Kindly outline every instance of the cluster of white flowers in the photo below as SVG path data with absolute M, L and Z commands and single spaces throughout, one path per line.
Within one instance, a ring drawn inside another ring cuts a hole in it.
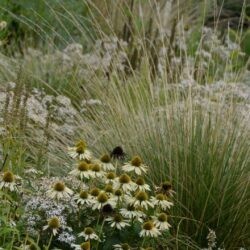
M 122 163 L 124 154 L 122 148 L 118 147 L 110 154 L 104 154 L 98 159 L 94 158 L 92 153 L 89 149 L 84 141 L 80 141 L 73 147 L 69 147 L 69 154 L 76 162 L 69 174 L 69 180 L 77 179 L 83 185 L 74 185 L 74 181 L 66 182 L 67 178 L 49 177 L 44 177 L 35 183 L 39 186 L 34 188 L 35 194 L 24 194 L 23 199 L 25 206 L 21 221 L 25 225 L 30 237 L 37 237 L 40 231 L 42 239 L 50 234 L 53 240 L 67 245 L 69 249 L 89 249 L 93 245 L 104 244 L 114 234 L 135 226 L 140 229 L 135 233 L 142 239 L 133 244 L 138 248 L 144 239 L 157 237 L 168 231 L 171 226 L 169 222 L 170 210 L 173 205 L 171 198 L 173 193 L 172 186 L 169 182 L 162 183 L 158 188 L 152 186 L 146 183 L 146 175 L 148 167 L 137 154 L 129 161 Z M 115 250 L 127 243 L 118 242 L 120 237 L 114 236 L 117 244 L 112 243 Z
M 76 162 L 69 174 L 85 183 L 83 188 L 77 190 L 73 190 L 66 186 L 64 182 L 60 181 L 56 181 L 46 193 L 48 197 L 55 200 L 56 202 L 65 201 L 70 198 L 78 204 L 79 211 L 86 211 L 90 214 L 96 214 L 94 224 L 91 223 L 84 228 L 82 232 L 78 234 L 78 238 L 83 238 L 85 242 L 90 242 L 88 243 L 109 240 L 106 238 L 104 239 L 103 235 L 108 228 L 119 231 L 125 230 L 136 223 L 141 226 L 141 231 L 138 232 L 140 237 L 157 237 L 166 231 L 171 227 L 168 221 L 170 208 L 174 205 L 171 200 L 172 192 L 172 185 L 168 182 L 164 183 L 156 190 L 145 182 L 145 176 L 148 170 L 148 166 L 142 162 L 141 157 L 135 156 L 129 161 L 122 164 L 119 159 L 123 159 L 122 155 L 112 154 L 105 154 L 96 160 L 84 141 L 79 141 L 73 147 L 69 147 L 69 154 Z M 98 218 L 97 225 L 102 223 L 102 232 L 95 229 L 97 217 Z M 81 249 L 81 245 L 71 244 L 76 249 Z M 115 244 L 113 248 L 118 249 L 119 244 Z M 117 152 L 123 154 L 121 147 Z M 49 228 L 48 224 L 45 228 Z

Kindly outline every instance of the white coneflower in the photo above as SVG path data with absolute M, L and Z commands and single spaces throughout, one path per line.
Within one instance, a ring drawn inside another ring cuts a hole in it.
M 80 237 L 84 237 L 85 241 L 92 240 L 97 240 L 99 241 L 100 239 L 95 232 L 93 228 L 89 227 L 86 227 L 83 232 L 79 233 L 78 236 Z
M 140 233 L 139 232 L 140 237 L 146 237 L 144 236 L 153 237 L 157 237 L 162 234 L 161 233 L 159 230 L 160 229 L 157 229 L 152 221 L 148 221 L 146 222 L 142 225 L 142 229 Z
M 137 210 L 136 210 L 134 206 L 132 205 L 128 205 L 127 208 L 122 208 L 120 209 L 120 213 L 124 218 L 132 220 L 133 219 L 135 219 L 142 223 L 144 218 L 147 216 L 141 211 Z
M 19 176 L 15 175 L 10 171 L 5 171 L 7 172 L 2 173 L 0 179 L 0 190 L 6 189 L 11 191 L 12 192 L 16 192 L 18 191 L 18 187 L 21 180 L 21 178 Z
M 151 197 L 150 202 L 151 200 L 151 203 L 155 206 L 157 206 L 163 210 L 167 210 L 166 209 L 171 207 L 172 205 L 173 207 L 173 203 L 167 200 L 167 196 L 163 194 L 158 194 L 154 197 Z
M 127 222 L 129 222 L 128 220 L 124 220 L 124 219 L 121 214 L 116 214 L 112 217 L 109 217 L 104 220 L 107 221 L 108 221 L 111 227 L 115 227 L 116 229 L 120 230 L 125 227 L 131 225 Z
M 135 182 L 135 191 L 149 191 L 151 190 L 149 185 L 145 183 L 145 180 L 141 177 L 139 177 Z
M 116 181 L 116 176 L 115 172 L 107 172 L 105 176 L 105 183 L 108 184 L 112 184 L 113 185 Z
M 122 202 L 124 197 L 128 197 L 125 195 L 124 195 L 123 191 L 120 189 L 115 190 L 113 193 L 113 197 L 112 195 L 111 200 L 115 203 L 117 203 Z
M 100 162 L 99 163 L 103 171 L 114 171 L 115 169 L 114 165 L 111 162 L 111 158 L 108 154 L 104 154 L 100 159 Z
M 119 189 L 119 188 L 123 190 L 126 193 L 130 192 L 134 190 L 135 185 L 132 181 L 130 177 L 126 174 L 122 174 L 121 176 L 117 177 L 115 182 L 114 183 L 114 187 L 115 189 Z
M 57 217 L 55 216 L 53 217 L 48 220 L 48 224 L 47 225 L 43 227 L 43 230 L 51 229 L 54 236 L 58 233 L 58 229 L 59 230 L 61 226 L 60 219 Z
M 79 204 L 89 206 L 93 203 L 93 202 L 89 195 L 87 191 L 82 190 L 80 193 L 75 195 L 74 198 L 74 199 L 78 205 Z
M 168 217 L 166 213 L 162 213 L 158 214 L 158 216 L 154 217 L 153 216 L 154 220 L 153 222 L 156 227 L 161 230 L 168 230 L 171 226 L 167 221 Z
M 149 205 L 151 207 L 153 207 L 153 205 L 149 200 L 147 193 L 143 191 L 140 191 L 136 193 L 134 197 L 129 198 L 128 201 L 129 204 L 134 206 L 136 208 L 143 208 L 148 209 Z
M 76 250 L 90 250 L 91 244 L 90 246 L 90 241 L 86 241 L 88 242 L 84 242 L 79 245 L 75 244 L 71 244 L 71 248 L 72 247 Z
M 110 199 L 113 195 L 114 191 L 112 184 L 111 186 L 111 184 L 107 184 L 104 188 L 104 190 Z
M 104 177 L 104 173 L 101 169 L 100 165 L 96 164 L 89 164 L 90 170 L 93 177 L 98 178 L 102 178 Z
M 69 147 L 68 150 L 69 155 L 73 158 L 79 158 L 81 160 L 89 160 L 87 161 L 91 160 L 92 157 L 92 153 L 87 149 L 87 146 L 85 142 L 81 140 L 81 141 L 78 142 L 75 146 L 76 147 Z
M 100 210 L 101 208 L 107 204 L 110 204 L 113 208 L 116 204 L 110 200 L 109 199 L 108 195 L 104 192 L 100 192 L 96 198 L 93 202 L 92 210 L 96 210 L 96 209 Z
M 120 244 L 117 244 L 113 245 L 114 249 L 115 250 L 129 250 L 132 248 L 128 245 L 130 244 L 124 243 Z
M 88 179 L 92 177 L 93 177 L 93 173 L 90 170 L 89 164 L 88 163 L 84 161 L 80 161 L 77 165 L 76 169 L 73 170 L 69 172 L 69 174 L 77 177 L 80 177 L 81 181 L 84 177 Z
M 138 175 L 142 175 L 142 174 L 147 172 L 148 167 L 147 166 L 143 164 L 142 159 L 138 156 L 134 156 L 131 161 L 125 164 L 122 168 L 123 171 L 128 172 L 134 172 Z
M 46 192 L 49 198 L 55 199 L 54 198 L 58 200 L 65 198 L 70 198 L 73 193 L 73 191 L 67 187 L 65 185 L 63 182 L 57 181 L 53 186 L 53 187 Z
M 92 200 L 93 201 L 97 198 L 100 192 L 101 191 L 97 188 L 95 187 L 91 189 L 89 193 Z

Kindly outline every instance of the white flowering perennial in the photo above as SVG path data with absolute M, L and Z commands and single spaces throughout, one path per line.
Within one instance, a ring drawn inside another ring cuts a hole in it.
M 74 158 L 82 160 L 91 160 L 92 156 L 92 154 L 87 148 L 87 146 L 85 142 L 81 140 L 77 143 L 76 144 L 74 147 L 69 147 L 68 150 L 69 155 L 73 158 Z
M 59 218 L 55 216 L 55 217 L 50 218 L 48 221 L 47 225 L 43 227 L 43 230 L 51 229 L 54 236 L 57 235 L 60 228 L 61 227 L 60 220 Z
M 129 221 L 123 218 L 121 214 L 116 214 L 112 217 L 109 217 L 105 220 L 108 221 L 110 226 L 115 228 L 119 230 L 121 230 L 125 227 L 130 226 Z
M 147 193 L 143 191 L 140 191 L 137 193 L 132 197 L 128 199 L 128 202 L 129 204 L 134 206 L 135 208 L 144 209 L 148 210 L 149 207 L 153 207 L 153 205 L 149 200 L 148 195 Z
M 157 229 L 158 228 L 160 230 L 168 230 L 171 226 L 168 222 L 167 220 L 168 218 L 166 213 L 162 213 L 158 214 L 159 215 L 152 217 L 154 218 L 153 222 Z
M 134 156 L 131 161 L 125 164 L 122 168 L 123 171 L 128 172 L 135 172 L 136 175 L 141 175 L 146 173 L 148 168 L 147 166 L 143 164 L 142 159 L 138 156 Z
M 152 204 L 157 207 L 158 207 L 164 211 L 167 209 L 169 209 L 172 205 L 173 207 L 173 203 L 168 200 L 166 195 L 165 195 L 161 193 L 159 195 L 158 193 L 155 197 L 151 197 L 150 202 L 151 200 L 151 204 Z
M 82 190 L 82 191 L 74 196 L 74 200 L 75 200 L 77 204 L 88 207 L 93 203 L 93 201 L 90 197 L 90 196 L 87 191 Z
M 5 171 L 7 172 L 2 173 L 0 177 L 0 190 L 8 190 L 12 192 L 18 192 L 20 189 L 19 185 L 21 180 L 21 178 L 19 176 L 15 175 L 10 171 Z
M 100 159 L 96 159 L 87 151 L 85 142 L 81 141 L 75 147 L 70 149 L 70 154 L 75 162 L 72 163 L 73 169 L 69 171 L 69 175 L 59 180 L 57 177 L 42 177 L 38 186 L 34 186 L 37 192 L 35 196 L 26 195 L 25 200 L 26 201 L 25 212 L 26 216 L 22 217 L 22 221 L 27 227 L 27 233 L 36 239 L 41 231 L 41 244 L 47 244 L 47 250 L 56 245 L 66 249 L 77 249 L 81 250 L 100 249 L 107 243 L 106 249 L 140 249 L 144 243 L 151 244 L 155 237 L 166 236 L 164 233 L 170 229 L 169 218 L 170 209 L 173 205 L 169 196 L 172 186 L 165 185 L 163 189 L 154 191 L 154 187 L 148 184 L 146 174 L 148 167 L 142 163 L 142 159 L 136 155 L 128 164 L 123 164 L 124 157 L 114 158 L 114 150 L 110 154 L 105 154 Z M 9 190 L 14 191 L 17 189 L 16 178 L 10 171 L 1 174 L 0 188 L 3 190 Z M 123 234 L 132 239 L 137 238 L 137 242 L 124 242 Z M 126 156 L 121 147 L 116 147 L 116 151 L 122 152 Z M 44 221 L 48 222 L 44 226 Z M 159 241 L 154 242 L 157 245 Z
M 59 181 L 60 182 L 56 182 L 52 187 L 52 188 L 47 191 L 47 196 L 53 199 L 59 200 L 62 199 L 66 199 L 70 198 L 73 193 L 73 191 L 67 187 L 66 187 L 64 183 Z
M 84 161 L 80 161 L 77 165 L 76 163 L 76 168 L 69 172 L 69 174 L 77 177 L 80 177 L 81 180 L 85 179 L 84 178 L 88 179 L 92 177 L 93 175 L 93 174 L 90 169 L 90 164 L 88 164 L 88 163 Z
M 101 158 L 99 163 L 101 167 L 104 171 L 114 171 L 115 169 L 115 168 L 111 161 L 111 157 L 107 154 L 104 154 Z
M 86 227 L 83 232 L 79 233 L 78 236 L 81 237 L 82 237 L 86 240 L 84 241 L 93 240 L 98 240 L 98 241 L 100 240 L 96 233 L 95 233 L 94 229 L 90 227 Z
M 146 236 L 150 237 L 154 237 L 154 238 L 159 236 L 160 234 L 161 236 L 161 233 L 158 228 L 157 229 L 152 221 L 148 221 L 146 222 L 142 225 L 142 229 L 140 233 L 140 237 L 144 237 Z

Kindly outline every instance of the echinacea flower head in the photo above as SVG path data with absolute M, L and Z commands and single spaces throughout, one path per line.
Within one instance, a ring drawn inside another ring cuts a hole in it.
M 105 183 L 108 184 L 113 184 L 115 180 L 116 176 L 115 172 L 107 172 L 106 175 L 106 179 Z
M 138 156 L 134 156 L 131 161 L 125 164 L 122 168 L 123 171 L 128 172 L 135 172 L 135 174 L 140 175 L 141 175 L 147 172 L 148 167 L 145 165 L 143 163 L 142 159 Z
M 87 149 L 87 146 L 85 142 L 81 140 L 81 141 L 78 142 L 75 146 L 76 147 L 69 147 L 68 150 L 69 155 L 73 158 L 77 158 L 81 160 L 87 160 L 87 161 L 91 160 L 92 156 L 91 152 Z
M 101 158 L 100 161 L 100 165 L 103 171 L 114 171 L 115 169 L 115 168 L 111 162 L 111 158 L 108 154 L 104 154 Z
M 155 226 L 160 230 L 167 230 L 172 226 L 168 223 L 167 219 L 168 221 L 168 217 L 166 213 L 161 213 L 159 214 L 157 215 L 159 216 L 154 217 L 154 221 L 153 221 Z
M 121 189 L 126 193 L 134 190 L 134 184 L 131 179 L 129 175 L 125 174 L 123 174 L 119 176 L 117 180 L 114 184 L 114 188 L 117 189 Z
M 143 191 L 140 191 L 136 193 L 134 197 L 129 198 L 128 201 L 129 204 L 134 206 L 136 208 L 143 208 L 147 210 L 149 206 L 152 207 L 153 207 L 152 203 L 149 200 L 148 194 L 147 193 Z
M 100 210 L 104 205 L 108 204 L 109 200 L 109 199 L 108 195 L 104 192 L 100 192 L 96 198 L 97 199 L 93 200 L 93 203 L 92 210 L 96 210 L 96 209 Z
M 140 210 L 136 210 L 136 208 L 132 205 L 128 205 L 127 208 L 121 208 L 120 211 L 121 214 L 124 218 L 132 220 L 133 219 L 135 219 L 142 223 L 143 221 L 143 217 L 144 219 L 146 215 L 141 211 Z
M 101 210 L 102 215 L 104 216 L 108 216 L 113 215 L 114 211 L 113 207 L 108 203 L 109 204 L 104 205 Z
M 58 229 L 59 230 L 61 226 L 60 219 L 58 217 L 54 216 L 55 217 L 50 218 L 48 221 L 47 225 L 43 227 L 43 230 L 51 229 L 54 236 L 58 233 Z
M 17 192 L 18 190 L 18 184 L 20 183 L 16 182 L 19 180 L 20 182 L 21 178 L 20 177 L 15 175 L 10 171 L 5 171 L 7 172 L 2 173 L 0 178 L 0 190 L 6 189 L 12 192 Z
M 99 240 L 97 241 L 101 240 L 99 238 L 92 227 L 86 227 L 83 232 L 79 233 L 78 236 L 80 237 L 84 237 L 85 239 L 85 241 L 92 240 Z
M 125 153 L 122 147 L 120 146 L 115 147 L 112 151 L 110 155 L 111 157 L 111 158 L 115 159 L 122 160 L 124 159 L 126 154 Z
M 142 177 L 138 177 L 136 181 L 135 182 L 135 191 L 150 191 L 150 187 L 149 185 L 145 183 L 145 181 Z
M 98 178 L 102 178 L 104 175 L 104 173 L 101 169 L 100 165 L 98 164 L 89 164 L 90 169 L 92 176 L 93 177 Z
M 167 181 L 166 181 L 162 183 L 160 187 L 157 188 L 157 191 L 160 193 L 162 193 L 168 196 L 173 196 L 173 195 L 175 192 L 173 189 L 171 182 Z
M 151 200 L 151 203 L 155 206 L 157 206 L 163 210 L 169 209 L 169 208 L 174 205 L 173 204 L 172 202 L 168 201 L 167 197 L 165 194 L 159 193 L 161 194 L 157 194 L 155 197 L 151 197 L 150 202 Z
M 120 214 L 116 214 L 112 217 L 109 217 L 105 219 L 105 220 L 109 222 L 110 226 L 115 228 L 119 230 L 120 230 L 125 227 L 131 225 L 128 222 L 128 220 L 124 219 L 122 215 Z
M 83 190 L 78 194 L 77 193 L 74 197 L 74 201 L 75 200 L 77 204 L 89 206 L 92 204 L 92 200 L 89 195 L 87 191 Z
M 91 248 L 90 249 L 91 246 L 90 241 L 85 241 L 87 242 L 84 242 L 79 245 L 75 244 L 71 244 L 71 247 L 75 249 L 76 250 L 90 250 Z
M 58 200 L 62 199 L 66 199 L 70 198 L 73 193 L 73 191 L 67 187 L 66 187 L 64 183 L 60 181 L 57 181 L 53 186 L 53 187 L 46 192 L 48 196 L 49 197 L 53 199 L 55 199 L 54 198 Z
M 88 163 L 85 161 L 80 161 L 77 165 L 75 169 L 69 172 L 69 174 L 77 177 L 80 177 L 81 181 L 84 177 L 87 179 L 91 178 L 92 176 L 93 178 L 93 174 L 90 170 L 90 167 Z
M 107 184 L 104 188 L 104 190 L 109 196 L 110 197 L 113 193 L 114 192 L 113 187 L 111 184 Z
M 117 244 L 113 245 L 114 249 L 115 250 L 129 250 L 132 248 L 128 245 L 130 244 L 124 243 L 120 244 Z
M 123 197 L 124 192 L 120 189 L 115 190 L 113 193 L 113 197 L 112 195 L 111 199 L 114 203 L 121 202 L 122 201 L 124 196 Z
M 97 197 L 99 195 L 100 191 L 99 189 L 95 187 L 96 188 L 92 188 L 90 191 L 90 195 L 91 195 L 93 199 Z
M 157 229 L 152 221 L 148 221 L 146 222 L 142 225 L 142 229 L 139 235 L 141 236 L 139 237 L 146 237 L 144 236 L 153 237 L 157 237 L 162 234 L 161 233 L 159 230 L 160 229 Z

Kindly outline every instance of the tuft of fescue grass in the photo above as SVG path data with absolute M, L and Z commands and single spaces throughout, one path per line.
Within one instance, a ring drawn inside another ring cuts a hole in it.
M 193 96 L 194 89 L 190 86 L 185 97 L 180 95 L 180 90 L 169 91 L 167 83 L 157 85 L 150 81 L 145 80 L 141 75 L 124 84 L 120 82 L 111 82 L 104 88 L 95 88 L 95 94 L 105 104 L 102 109 L 90 111 L 94 119 L 89 119 L 89 125 L 85 128 L 94 140 L 99 151 L 108 150 L 117 145 L 122 145 L 127 153 L 128 157 L 132 157 L 131 153 L 135 152 L 143 157 L 144 161 L 151 167 L 149 180 L 158 186 L 164 180 L 171 180 L 176 191 L 175 202 L 176 208 L 172 219 L 175 225 L 172 230 L 177 250 L 179 245 L 178 240 L 184 237 L 184 242 L 190 239 L 202 246 L 205 247 L 208 227 L 216 231 L 218 246 L 232 249 L 241 246 L 248 245 L 248 236 L 249 226 L 247 222 L 247 212 L 249 208 L 249 128 L 246 119 L 240 115 L 236 103 L 230 101 L 226 102 L 221 100 L 214 101 L 212 96 L 199 96 L 198 101 Z

